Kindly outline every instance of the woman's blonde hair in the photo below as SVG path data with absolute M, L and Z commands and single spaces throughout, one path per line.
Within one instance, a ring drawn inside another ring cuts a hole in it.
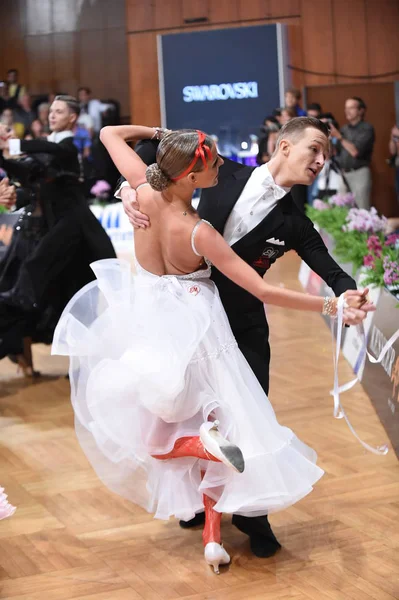
M 157 149 L 156 160 L 156 164 L 150 165 L 146 171 L 146 178 L 151 187 L 157 191 L 161 191 L 165 189 L 175 180 L 179 178 L 195 159 L 196 152 L 199 147 L 199 143 L 201 132 L 189 129 L 183 129 L 170 132 L 162 138 Z M 204 169 L 204 163 L 200 156 L 190 169 L 190 172 L 197 172 Z M 205 134 L 201 145 L 206 147 L 210 151 L 214 145 L 213 139 L 209 136 Z

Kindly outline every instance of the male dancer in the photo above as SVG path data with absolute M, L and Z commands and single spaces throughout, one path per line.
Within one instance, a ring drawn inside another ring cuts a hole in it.
M 348 289 L 356 289 L 356 282 L 342 270 L 328 253 L 327 249 L 312 223 L 295 205 L 290 194 L 290 188 L 296 184 L 311 185 L 321 170 L 328 155 L 329 133 L 327 125 L 312 117 L 299 117 L 291 120 L 280 130 L 274 155 L 268 163 L 256 168 L 242 165 L 225 158 L 219 172 L 219 182 L 217 186 L 202 190 L 198 211 L 200 217 L 209 221 L 221 233 L 237 254 L 263 276 L 273 263 L 287 251 L 294 249 L 309 266 L 339 295 Z M 269 332 L 263 304 L 213 268 L 211 277 L 217 286 L 234 334 L 241 350 L 266 393 L 268 393 L 270 352 L 268 337 Z M 258 557 L 271 557 L 281 547 L 270 527 L 267 516 L 249 518 L 233 514 L 233 524 L 250 537 L 251 550 Z M 121 192 L 125 211 L 134 227 L 146 227 L 150 225 L 148 217 L 142 214 L 129 186 L 126 182 Z M 147 164 L 155 163 L 156 141 L 146 141 L 136 151 Z M 363 310 L 345 309 L 345 320 L 347 324 L 357 324 L 365 318 L 366 314 Z M 180 526 L 187 527 L 203 524 L 205 514 L 201 513 L 189 522 L 180 522 Z

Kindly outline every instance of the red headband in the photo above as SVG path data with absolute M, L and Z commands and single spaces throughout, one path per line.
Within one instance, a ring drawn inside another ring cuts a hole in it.
M 198 136 L 198 146 L 195 152 L 194 157 L 192 161 L 186 170 L 177 177 L 172 179 L 172 181 L 176 181 L 182 178 L 188 174 L 199 159 L 201 159 L 205 169 L 207 169 L 207 161 L 206 154 L 209 160 L 213 159 L 212 158 L 212 153 L 209 147 L 205 143 L 206 134 L 196 129 Z

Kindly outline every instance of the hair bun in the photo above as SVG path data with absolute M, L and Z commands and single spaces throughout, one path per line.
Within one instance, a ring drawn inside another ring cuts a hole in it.
M 170 183 L 169 179 L 159 167 L 158 164 L 154 163 L 147 167 L 146 172 L 146 177 L 147 181 L 154 190 L 160 192 L 164 190 L 168 187 Z

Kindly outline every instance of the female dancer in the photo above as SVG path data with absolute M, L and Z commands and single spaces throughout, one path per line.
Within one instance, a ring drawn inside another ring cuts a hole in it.
M 215 285 L 210 279 L 211 263 L 231 279 L 265 302 L 288 308 L 322 312 L 324 306 L 332 316 L 336 311 L 338 299 L 323 299 L 269 285 L 233 252 L 220 235 L 207 223 L 199 219 L 191 205 L 193 190 L 216 185 L 219 167 L 222 163 L 212 139 L 199 131 L 187 130 L 171 132 L 164 136 L 159 145 L 156 164 L 147 168 L 125 141 L 159 136 L 159 130 L 137 126 L 104 127 L 100 136 L 118 169 L 138 192 L 142 209 L 150 217 L 151 227 L 135 232 L 136 275 L 132 277 L 129 265 L 118 261 L 101 261 L 91 265 L 98 279 L 80 291 L 65 309 L 54 335 L 53 353 L 70 355 L 71 390 L 79 440 L 98 474 L 111 489 L 139 504 L 158 518 L 177 517 L 186 521 L 205 508 L 206 521 L 203 536 L 206 560 L 218 573 L 220 564 L 228 564 L 230 557 L 221 545 L 220 522 L 222 512 L 254 516 L 276 511 L 291 505 L 309 493 L 323 472 L 316 464 L 316 453 L 296 438 L 292 431 L 278 424 L 273 409 L 235 341 Z M 365 302 L 361 292 L 353 291 L 345 294 L 347 304 L 358 308 Z

